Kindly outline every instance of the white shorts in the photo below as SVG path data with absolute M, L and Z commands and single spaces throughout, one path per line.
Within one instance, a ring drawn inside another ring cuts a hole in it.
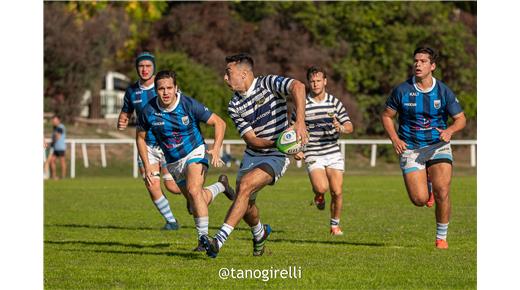
M 186 170 L 189 164 L 194 163 L 201 163 L 209 167 L 209 163 L 206 154 L 205 145 L 201 145 L 192 151 L 185 157 L 175 162 L 167 164 L 166 166 L 169 172 L 173 177 L 175 181 L 178 185 L 183 186 L 186 184 Z
M 335 169 L 341 171 L 345 171 L 345 163 L 344 158 L 341 152 L 334 153 L 322 156 L 313 156 L 305 159 L 306 168 L 309 173 L 315 169 L 323 169 L 328 168 Z
M 159 146 L 151 146 L 147 145 L 148 159 L 150 164 L 160 164 L 161 167 L 166 167 L 166 161 L 163 152 Z M 168 173 L 163 175 L 163 179 L 168 180 L 173 180 L 173 177 Z M 144 167 L 143 163 L 139 155 L 138 154 L 137 160 L 138 158 L 138 165 L 141 169 L 142 168 Z
M 275 175 L 273 182 L 269 185 L 274 185 L 284 174 L 290 162 L 289 158 L 280 156 L 253 156 L 245 153 L 236 179 L 238 184 L 243 176 L 248 172 L 252 170 L 262 164 L 266 164 L 270 166 L 273 170 Z M 250 200 L 256 200 L 257 191 L 251 194 Z
M 452 164 L 453 159 L 451 147 L 450 143 L 439 142 L 435 144 L 429 145 L 418 149 L 410 150 L 405 150 L 400 156 L 400 166 L 402 170 L 403 174 L 405 174 L 419 170 L 422 170 L 429 166 L 434 164 L 443 162 Z

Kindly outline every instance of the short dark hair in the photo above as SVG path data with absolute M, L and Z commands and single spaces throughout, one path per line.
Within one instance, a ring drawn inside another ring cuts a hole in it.
M 173 79 L 173 84 L 176 85 L 176 72 L 172 70 L 161 70 L 163 71 L 159 71 L 155 77 L 154 82 L 154 86 L 156 91 L 157 89 L 157 82 L 162 79 L 166 79 L 170 78 Z
M 307 80 L 310 81 L 311 77 L 316 74 L 320 72 L 323 74 L 324 79 L 328 78 L 327 77 L 325 69 L 319 66 L 311 66 L 307 71 Z
M 438 59 L 438 55 L 434 49 L 430 47 L 426 46 L 421 46 L 416 48 L 413 54 L 413 56 L 414 58 L 416 54 L 421 53 L 428 54 L 430 59 L 430 61 L 433 65 L 434 62 L 435 64 Z
M 238 54 L 225 57 L 226 63 L 230 63 L 234 62 L 242 64 L 246 64 L 250 67 L 251 71 L 254 67 L 254 63 L 253 59 L 249 54 L 245 53 L 240 53 Z

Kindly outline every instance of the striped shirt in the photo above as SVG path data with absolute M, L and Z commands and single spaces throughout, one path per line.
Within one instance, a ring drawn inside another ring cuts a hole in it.
M 288 127 L 286 98 L 290 93 L 289 89 L 293 79 L 275 75 L 270 75 L 256 77 L 245 95 L 241 95 L 236 91 L 228 104 L 228 113 L 235 125 L 241 137 L 252 129 L 257 137 L 269 140 L 276 141 L 277 137 Z M 275 148 L 261 149 L 254 149 L 248 146 L 244 152 L 252 156 L 268 155 L 279 156 L 286 156 Z
M 395 87 L 388 99 L 385 105 L 399 114 L 399 124 L 398 135 L 407 145 L 407 149 L 415 149 L 420 148 L 440 142 L 440 132 L 434 128 L 446 130 L 447 126 L 448 116 L 455 116 L 463 111 L 454 93 L 442 82 L 433 78 L 433 82 L 432 87 L 426 90 L 420 90 L 415 81 L 415 76 Z
M 189 97 L 178 91 L 176 101 L 172 108 L 166 109 L 161 106 L 157 97 L 149 101 L 143 110 L 139 117 L 138 129 L 146 130 L 148 134 L 153 134 L 163 152 L 168 163 L 173 163 L 185 157 L 195 149 L 205 143 L 199 127 L 200 122 L 206 123 L 213 113 L 206 107 L 194 99 Z
M 309 141 L 304 150 L 305 155 L 305 159 L 312 157 L 317 157 L 340 152 L 340 148 L 337 141 L 338 141 L 340 135 L 335 129 L 333 123 L 333 119 L 335 116 L 340 124 L 344 124 L 346 122 L 350 122 L 350 118 L 346 109 L 340 101 L 332 95 L 326 93 L 324 99 L 320 101 L 313 98 L 308 94 L 306 98 L 305 121 L 309 134 Z M 295 114 L 293 113 L 291 118 L 295 119 Z
M 137 119 L 138 119 L 143 109 L 150 100 L 156 97 L 156 92 L 153 84 L 148 87 L 143 87 L 138 80 L 126 89 L 122 111 L 131 115 L 135 110 Z M 147 132 L 145 140 L 147 145 L 152 146 L 157 146 L 157 140 L 151 132 Z

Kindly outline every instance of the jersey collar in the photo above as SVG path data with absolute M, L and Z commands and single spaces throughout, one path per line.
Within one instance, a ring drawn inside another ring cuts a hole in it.
M 246 94 L 241 94 L 237 92 L 238 95 L 243 98 L 246 98 L 252 95 L 255 89 L 257 81 L 257 77 L 256 79 L 255 77 L 252 83 L 248 89 L 245 93 Z
M 328 98 L 329 94 L 325 92 L 325 96 L 324 96 L 323 100 L 319 101 L 312 97 L 310 93 L 307 95 L 309 100 L 314 103 L 317 104 L 321 104 L 325 102 Z
M 154 88 L 154 83 L 153 83 L 147 87 L 143 86 L 141 82 L 139 81 L 138 80 L 138 85 L 141 90 L 149 90 Z
M 433 76 L 432 78 L 434 80 L 432 81 L 432 85 L 431 87 L 424 90 L 421 90 L 417 85 L 417 84 L 415 80 L 415 76 L 413 76 L 412 79 L 413 84 L 416 90 L 422 93 L 428 93 L 432 91 L 436 84 L 436 80 Z
M 175 102 L 172 108 L 168 109 L 161 106 L 159 100 L 160 97 L 157 97 L 156 102 L 157 105 L 159 109 L 163 112 L 171 112 L 175 110 L 178 105 L 180 101 L 181 95 L 180 91 L 177 91 L 176 95 L 177 97 Z

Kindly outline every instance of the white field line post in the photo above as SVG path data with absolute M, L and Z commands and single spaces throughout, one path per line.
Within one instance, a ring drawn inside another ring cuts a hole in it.
M 89 162 L 87 150 L 86 145 L 86 143 L 82 143 L 81 145 L 83 160 L 84 166 L 85 168 L 89 168 Z
M 471 160 L 471 167 L 476 167 L 476 145 L 474 144 L 472 144 L 470 148 Z
M 100 145 L 101 155 L 101 163 L 103 168 L 106 168 L 107 164 L 106 163 L 106 156 L 105 147 L 105 143 L 101 143 Z
M 70 178 L 75 178 L 75 162 L 76 156 L 75 151 L 76 143 L 77 142 L 73 141 L 71 143 L 71 150 L 70 159 L 71 157 L 70 166 Z
M 377 149 L 377 144 L 372 144 L 371 147 L 371 158 L 370 165 L 371 167 L 375 167 L 376 165 Z
M 137 160 L 138 152 L 136 143 L 134 141 L 133 146 L 133 177 L 136 178 L 138 177 L 138 167 Z

